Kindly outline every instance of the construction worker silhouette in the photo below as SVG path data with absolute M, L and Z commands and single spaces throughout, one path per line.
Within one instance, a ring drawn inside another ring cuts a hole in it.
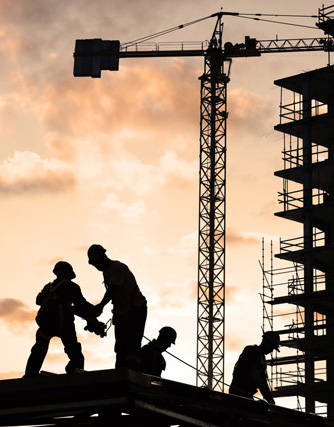
M 140 367 L 140 371 L 144 373 L 156 376 L 161 376 L 162 371 L 166 369 L 166 362 L 162 354 L 165 351 L 173 344 L 174 344 L 177 336 L 176 332 L 172 327 L 165 326 L 159 331 L 159 335 L 157 339 L 154 339 L 147 344 L 142 347 L 141 352 Z
M 263 334 L 262 342 L 259 346 L 255 345 L 246 346 L 240 356 L 234 367 L 233 376 L 229 391 L 230 394 L 238 395 L 252 399 L 255 393 L 259 390 L 264 398 L 268 403 L 275 404 L 275 403 L 268 385 L 267 378 L 266 362 L 265 355 L 269 354 L 275 349 L 279 352 L 280 335 L 273 331 L 268 331 Z
M 113 305 L 113 312 L 112 322 L 114 326 L 115 340 L 116 368 L 128 367 L 134 370 L 139 370 L 140 364 L 140 356 L 141 342 L 144 332 L 147 314 L 147 304 L 146 299 L 141 292 L 134 276 L 127 266 L 119 261 L 109 259 L 104 248 L 100 245 L 94 244 L 88 250 L 88 262 L 103 273 L 104 283 L 106 290 L 104 296 L 100 303 L 96 305 L 96 317 L 101 314 L 106 304 L 111 301 Z
M 77 277 L 71 265 L 64 261 L 60 261 L 54 267 L 53 272 L 57 278 L 52 283 L 48 283 L 36 297 L 36 304 L 41 306 L 36 317 L 36 321 L 39 326 L 36 335 L 36 342 L 32 349 L 27 363 L 24 377 L 30 377 L 37 376 L 42 366 L 44 360 L 46 356 L 51 338 L 56 336 L 60 337 L 64 346 L 64 350 L 70 360 L 65 369 L 67 373 L 73 373 L 77 367 L 79 369 L 84 369 L 84 357 L 81 350 L 81 345 L 77 339 L 74 321 L 74 313 L 88 320 L 87 328 L 99 335 L 103 336 L 104 329 L 105 325 L 93 317 L 95 307 L 86 301 L 82 294 L 79 286 L 71 280 Z

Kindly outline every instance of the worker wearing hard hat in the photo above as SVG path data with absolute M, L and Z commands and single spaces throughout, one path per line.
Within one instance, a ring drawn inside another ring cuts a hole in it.
M 128 367 L 134 370 L 139 370 L 141 342 L 144 332 L 147 314 L 147 304 L 146 299 L 141 292 L 134 276 L 127 266 L 119 261 L 112 260 L 106 255 L 106 251 L 101 245 L 93 244 L 88 250 L 88 262 L 103 274 L 106 291 L 100 303 L 95 306 L 97 317 L 101 314 L 106 304 L 111 301 L 113 305 L 113 315 L 112 322 L 114 325 L 115 338 L 116 368 Z
M 71 265 L 67 262 L 61 261 L 54 266 L 53 272 L 57 278 L 52 282 L 45 285 L 41 292 L 36 296 L 36 304 L 41 306 L 36 317 L 36 321 L 39 327 L 36 334 L 36 342 L 32 349 L 26 366 L 25 377 L 32 377 L 38 375 L 48 351 L 50 340 L 56 336 L 60 337 L 64 346 L 64 350 L 70 360 L 65 369 L 67 373 L 71 373 L 78 369 L 84 369 L 84 357 L 82 353 L 81 346 L 77 339 L 74 320 L 74 313 L 88 320 L 89 330 L 102 336 L 104 331 L 105 325 L 97 320 L 94 316 L 95 307 L 86 301 L 82 294 L 79 286 L 71 280 L 77 277 Z
M 254 345 L 246 346 L 240 356 L 234 368 L 232 382 L 228 393 L 249 398 L 253 398 L 254 394 L 259 390 L 264 398 L 268 403 L 275 404 L 267 380 L 266 360 L 265 355 L 270 354 L 275 348 L 278 352 L 280 340 L 279 334 L 273 331 L 268 331 L 263 334 L 261 345 Z
M 142 347 L 141 352 L 140 368 L 141 372 L 148 374 L 157 376 L 161 376 L 162 371 L 166 369 L 166 362 L 162 354 L 165 351 L 173 344 L 174 344 L 177 336 L 176 332 L 172 327 L 165 326 L 159 331 L 159 335 L 157 339 L 154 339 L 144 346 Z

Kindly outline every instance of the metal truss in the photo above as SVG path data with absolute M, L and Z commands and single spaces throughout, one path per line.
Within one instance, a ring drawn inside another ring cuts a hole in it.
M 211 389 L 223 391 L 224 387 L 224 347 L 225 293 L 225 209 L 226 189 L 225 185 L 226 175 L 226 88 L 229 78 L 224 72 L 224 58 L 221 51 L 213 50 L 206 55 L 204 74 L 200 77 L 201 83 L 201 123 L 200 146 L 200 189 L 199 212 L 199 250 L 198 273 L 198 319 L 197 342 L 197 385 L 207 387 Z

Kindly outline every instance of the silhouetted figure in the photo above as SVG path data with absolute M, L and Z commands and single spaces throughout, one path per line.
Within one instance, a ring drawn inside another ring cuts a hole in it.
M 275 404 L 275 403 L 268 385 L 265 355 L 270 353 L 275 349 L 279 351 L 280 336 L 276 332 L 268 331 L 263 334 L 261 345 L 251 345 L 245 347 L 234 367 L 232 382 L 228 393 L 245 397 L 252 399 L 255 393 L 259 390 L 264 398 L 268 403 Z
M 36 342 L 31 351 L 27 364 L 24 377 L 28 377 L 37 376 L 42 366 L 44 360 L 46 356 L 51 338 L 56 336 L 60 337 L 64 346 L 64 350 L 70 360 L 65 369 L 67 373 L 74 372 L 76 368 L 80 369 L 84 369 L 84 357 L 81 350 L 81 345 L 77 339 L 74 321 L 74 313 L 88 320 L 89 330 L 93 330 L 97 333 L 103 335 L 105 325 L 93 318 L 95 308 L 92 304 L 88 303 L 82 294 L 79 286 L 71 280 L 77 277 L 71 265 L 63 261 L 59 261 L 54 267 L 53 272 L 57 278 L 52 283 L 48 283 L 37 296 L 36 300 L 36 304 L 41 306 L 36 317 L 36 321 L 39 326 L 36 335 Z
M 156 376 L 161 376 L 162 371 L 166 369 L 166 362 L 162 354 L 165 351 L 173 344 L 174 344 L 177 336 L 176 332 L 172 327 L 165 326 L 159 331 L 159 335 L 157 339 L 154 339 L 147 344 L 142 347 L 141 352 L 140 367 L 140 371 L 144 373 Z
M 95 313 L 98 317 L 102 312 L 106 304 L 111 301 L 113 305 L 113 313 L 112 322 L 114 326 L 115 340 L 116 368 L 128 367 L 134 370 L 139 370 L 141 342 L 144 332 L 147 314 L 147 304 L 146 299 L 142 294 L 137 284 L 134 276 L 126 265 L 118 261 L 112 260 L 107 257 L 105 249 L 100 245 L 94 244 L 88 250 L 88 260 L 90 264 L 103 273 L 104 283 L 106 290 L 105 294 L 100 303 L 95 306 L 97 311 Z

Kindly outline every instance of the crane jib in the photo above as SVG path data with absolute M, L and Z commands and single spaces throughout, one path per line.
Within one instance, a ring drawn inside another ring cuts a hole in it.
M 202 57 L 208 54 L 211 49 L 207 41 L 203 42 L 184 42 L 164 43 L 140 43 L 128 46 L 122 47 L 119 40 L 84 39 L 76 41 L 74 56 L 74 77 L 101 77 L 101 70 L 117 71 L 119 68 L 119 58 L 170 57 Z M 259 56 L 265 53 L 314 51 L 334 51 L 334 42 L 332 37 L 292 39 L 272 40 L 257 40 L 246 35 L 244 43 L 233 44 L 229 42 L 226 42 L 223 49 L 219 49 L 224 59 L 233 58 Z

